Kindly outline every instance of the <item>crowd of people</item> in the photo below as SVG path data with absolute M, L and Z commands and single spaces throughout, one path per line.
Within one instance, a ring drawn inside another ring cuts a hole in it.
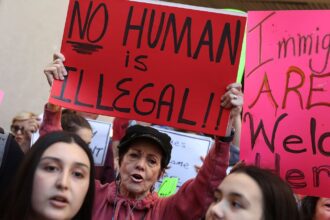
M 155 184 L 164 174 L 169 166 L 172 151 L 171 138 L 148 124 L 140 122 L 131 123 L 131 120 L 116 118 L 114 122 L 112 143 L 108 149 L 105 165 L 101 167 L 94 167 L 93 156 L 88 146 L 91 142 L 93 134 L 92 128 L 86 118 L 96 119 L 98 115 L 64 109 L 51 103 L 45 103 L 42 122 L 36 114 L 28 112 L 21 113 L 12 120 L 11 134 L 2 131 L 5 145 L 0 146 L 0 182 L 1 186 L 0 219 L 8 220 L 27 219 L 43 220 L 52 219 L 93 219 L 100 220 L 111 219 L 115 220 L 152 219 L 192 219 L 265 220 L 330 220 L 330 199 L 306 196 L 300 200 L 282 179 L 268 170 L 238 162 L 239 149 L 240 145 L 239 140 L 243 94 L 241 84 L 234 83 L 229 85 L 222 98 L 222 106 L 231 110 L 230 124 L 226 137 L 214 137 L 214 145 L 203 160 L 202 166 L 197 169 L 196 177 L 185 182 L 174 195 L 160 199 L 154 188 Z M 50 85 L 56 80 L 63 80 L 67 73 L 64 67 L 64 55 L 55 53 L 53 62 L 45 68 L 44 72 Z M 39 130 L 40 137 L 30 148 L 31 134 Z M 228 165 L 233 165 L 231 172 L 227 175 Z

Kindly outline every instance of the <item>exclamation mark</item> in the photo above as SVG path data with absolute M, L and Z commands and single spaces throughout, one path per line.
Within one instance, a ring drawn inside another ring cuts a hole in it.
M 219 113 L 216 126 L 215 129 L 216 130 L 220 129 L 219 128 L 220 123 L 221 121 L 223 110 L 222 106 L 220 106 Z
M 203 123 L 202 128 L 205 128 L 206 127 L 206 123 L 210 112 L 211 106 L 213 102 L 214 97 L 214 93 L 211 93 L 207 107 L 206 113 L 205 114 Z

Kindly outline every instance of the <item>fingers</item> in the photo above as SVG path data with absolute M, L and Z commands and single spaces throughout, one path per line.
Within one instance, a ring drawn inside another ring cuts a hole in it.
M 63 63 L 65 60 L 65 58 L 63 54 L 58 52 L 57 52 L 53 54 L 53 59 L 54 61 L 58 59 L 61 59 Z
M 243 94 L 241 93 L 236 93 L 231 90 L 233 89 L 231 89 L 222 96 L 221 102 L 221 106 L 225 108 L 240 107 L 243 105 Z
M 58 78 L 56 79 L 64 80 L 64 78 L 67 74 L 67 72 L 64 65 L 62 60 L 61 59 L 57 59 L 53 61 L 53 67 L 57 68 L 56 69 L 57 76 Z
M 24 131 L 30 138 L 32 134 L 33 133 L 37 132 L 40 126 L 40 119 L 36 117 L 34 117 L 29 119 L 28 119 L 26 123 L 24 125 Z
M 228 86 L 227 87 L 227 92 L 222 96 L 221 101 L 221 106 L 225 108 L 231 108 L 236 107 L 241 108 L 243 104 L 243 94 L 241 90 L 242 87 L 241 84 L 237 83 L 233 83 Z
M 201 168 L 202 165 L 196 165 L 194 166 L 196 173 L 198 173 Z M 203 163 L 205 159 L 205 157 L 201 156 L 200 156 L 200 159 Z
M 27 130 L 33 133 L 35 132 L 39 129 L 40 125 L 40 119 L 36 117 L 32 118 L 28 120 L 26 131 Z
M 51 72 L 55 71 L 54 68 L 50 67 L 46 67 L 44 70 L 44 75 L 45 73 L 48 82 L 50 86 L 52 86 L 54 79 L 54 77 L 52 73 Z
M 234 88 L 240 91 L 242 90 L 242 85 L 239 83 L 233 83 L 229 84 L 226 88 L 228 90 L 232 89 L 233 88 Z
M 59 53 L 55 53 L 53 56 L 54 59 L 53 62 L 46 66 L 46 67 L 44 70 L 44 74 L 46 75 L 49 85 L 51 86 L 54 80 L 64 80 L 67 75 L 67 72 L 63 63 L 63 62 L 65 59 L 63 55 Z

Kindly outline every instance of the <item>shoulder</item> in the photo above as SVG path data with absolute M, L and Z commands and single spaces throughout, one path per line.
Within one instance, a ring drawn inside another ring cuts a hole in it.
M 113 198 L 115 194 L 116 190 L 116 185 L 114 180 L 112 183 L 110 183 L 102 184 L 99 180 L 95 180 L 95 204 L 100 203 L 106 203 L 107 201 L 109 202 L 114 199 Z
M 110 183 L 108 183 L 102 184 L 99 180 L 95 180 L 95 194 L 98 195 L 100 193 L 109 192 L 114 191 L 115 193 L 116 186 L 115 181 L 114 181 Z

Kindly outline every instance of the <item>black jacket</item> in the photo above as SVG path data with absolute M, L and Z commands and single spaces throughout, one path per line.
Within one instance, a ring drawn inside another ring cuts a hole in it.
M 24 154 L 15 140 L 13 135 L 6 133 L 0 133 L 0 197 L 3 197 L 4 193 L 7 191 L 11 181 L 15 175 L 18 169 L 20 164 L 24 157 Z

